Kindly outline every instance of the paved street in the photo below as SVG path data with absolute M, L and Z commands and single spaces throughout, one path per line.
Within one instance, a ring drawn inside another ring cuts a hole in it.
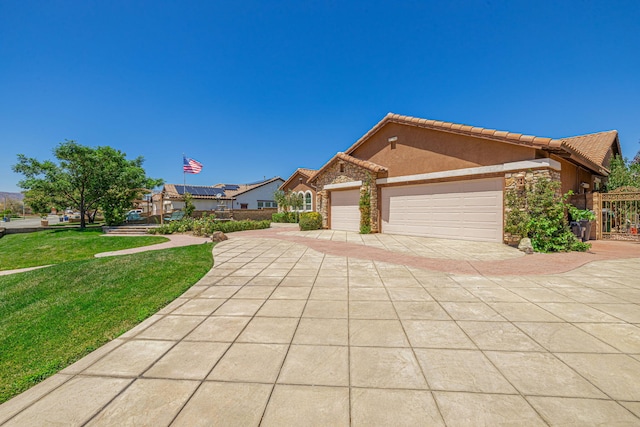
M 39 217 L 27 217 L 29 218 L 21 219 L 23 218 L 17 219 L 13 218 L 8 222 L 0 221 L 0 228 L 26 228 L 41 227 L 41 221 Z M 59 217 L 55 215 L 49 215 L 48 218 L 51 224 L 55 224 L 59 223 Z
M 239 233 L 214 247 L 215 267 L 180 298 L 132 330 L 25 393 L 0 406 L 0 424 L 9 425 L 239 425 L 243 426 L 354 425 L 486 426 L 501 425 L 640 425 L 640 264 L 638 259 L 599 259 L 563 273 L 545 274 L 544 264 L 538 266 L 538 274 L 486 274 L 491 263 L 543 263 L 548 257 L 523 257 L 498 244 L 489 259 L 480 260 L 481 253 L 456 250 L 445 259 L 428 258 L 429 241 L 418 239 L 400 239 L 412 255 L 386 241 L 367 252 L 365 243 L 349 246 L 353 256 L 336 255 L 352 236 L 345 236 L 345 242 L 326 241 L 318 248 L 319 236 L 286 236 L 287 230 L 283 236 L 274 239 L 274 231 Z M 397 255 L 474 267 L 475 274 L 424 268 L 398 261 Z

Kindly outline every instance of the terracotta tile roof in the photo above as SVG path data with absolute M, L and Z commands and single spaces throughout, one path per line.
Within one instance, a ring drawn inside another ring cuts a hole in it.
M 607 155 L 612 146 L 615 146 L 614 154 L 620 154 L 620 149 L 617 130 L 602 132 L 571 137 L 561 139 L 563 147 L 574 153 L 587 159 L 599 166 L 607 168 L 604 163 L 607 159 Z
M 302 168 L 298 168 L 297 171 L 306 176 L 309 177 L 313 176 L 317 171 L 318 170 L 312 169 Z
M 381 172 L 386 172 L 387 168 L 369 161 L 358 159 L 342 152 L 338 152 L 335 157 L 336 158 L 346 161 L 376 173 Z
M 388 113 L 385 117 L 350 147 L 345 153 L 350 154 L 388 123 L 395 123 L 472 136 L 487 139 L 537 148 L 552 151 L 567 151 L 576 156 L 578 161 L 583 159 L 588 167 L 599 166 L 595 169 L 606 168 L 604 164 L 608 150 L 615 142 L 617 149 L 617 153 L 621 153 L 616 130 L 568 138 L 556 139 L 545 137 L 540 137 L 511 132 L 440 121 L 424 119 L 392 113 Z
M 511 143 L 542 148 L 546 147 L 553 148 L 559 148 L 561 145 L 561 141 L 555 139 L 509 132 L 448 122 L 424 119 L 396 114 L 392 113 L 388 113 L 385 117 L 363 136 L 350 147 L 345 153 L 350 154 L 365 141 L 374 134 L 387 123 L 396 123 L 443 131 Z
M 295 177 L 295 176 L 299 174 L 304 176 L 309 180 L 317 171 L 317 170 L 305 168 L 299 168 L 293 173 L 292 173 L 290 177 L 283 183 L 280 185 L 279 190 L 282 190 L 289 185 L 289 184 Z
M 368 170 L 375 173 L 384 172 L 388 171 L 386 167 L 377 164 L 369 161 L 358 159 L 342 152 L 339 152 L 333 157 L 314 174 L 308 181 L 313 181 L 327 168 L 337 160 L 342 160 L 353 164 Z

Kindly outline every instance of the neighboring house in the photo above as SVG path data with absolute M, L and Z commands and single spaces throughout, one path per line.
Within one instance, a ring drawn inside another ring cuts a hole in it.
M 254 209 L 277 208 L 277 204 L 273 197 L 278 188 L 284 181 L 280 176 L 248 184 L 218 184 L 213 187 L 217 188 L 221 188 L 225 189 L 225 193 L 229 198 L 233 199 L 233 209 Z
M 303 199 L 303 204 L 301 211 L 316 211 L 316 189 L 307 181 L 318 171 L 304 168 L 299 168 L 278 188 L 285 193 L 292 192 L 300 194 Z
M 202 186 L 175 184 L 166 184 L 162 190 L 163 210 L 165 214 L 174 210 L 184 208 L 184 192 L 190 193 L 196 211 L 219 211 L 243 209 L 253 209 L 274 208 L 278 207 L 272 195 L 284 181 L 280 176 L 249 184 L 219 184 L 212 186 Z
M 563 193 L 569 190 L 586 196 L 606 181 L 610 159 L 621 152 L 617 131 L 611 131 L 560 139 L 544 138 L 432 120 L 422 119 L 390 113 L 343 153 L 338 153 L 309 179 L 309 184 L 316 187 L 317 195 L 317 210 L 322 214 L 324 228 L 358 231 L 360 220 L 359 201 L 361 191 L 371 190 L 371 232 L 498 242 L 504 241 L 504 194 L 506 190 L 520 188 L 542 176 L 561 181 Z
M 192 195 L 192 200 L 196 211 L 202 211 L 225 210 L 231 209 L 232 199 L 226 196 L 224 189 L 207 186 L 188 185 L 178 184 L 165 184 L 162 191 L 163 209 L 163 213 L 170 213 L 176 210 L 180 210 L 184 209 L 184 194 L 188 193 Z

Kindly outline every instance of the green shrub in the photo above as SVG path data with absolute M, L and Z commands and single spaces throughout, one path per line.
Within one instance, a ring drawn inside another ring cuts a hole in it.
M 197 236 L 208 236 L 212 234 L 216 231 L 220 231 L 226 233 L 238 231 L 262 229 L 270 228 L 270 220 L 256 221 L 251 220 L 233 221 L 222 221 L 218 220 L 213 216 L 203 215 L 203 217 L 195 219 L 191 218 L 184 218 L 179 221 L 175 221 L 150 229 L 148 233 L 155 234 L 167 234 L 191 232 Z
M 320 213 L 316 212 L 305 212 L 300 214 L 300 219 L 299 224 L 300 230 L 304 231 L 309 230 L 319 230 L 322 226 L 322 217 Z
M 512 190 L 506 193 L 506 205 L 508 209 L 505 224 L 505 231 L 518 236 L 530 238 L 535 251 L 543 252 L 586 251 L 592 246 L 578 240 L 569 228 L 566 212 L 570 205 L 566 202 L 570 194 L 560 195 L 560 182 L 540 178 L 535 185 L 519 192 Z
M 583 210 L 569 204 L 568 211 L 573 221 L 580 221 L 584 220 L 589 221 L 595 221 L 596 217 L 593 211 L 587 210 Z
M 185 193 L 184 194 L 184 210 L 185 216 L 190 217 L 192 217 L 195 210 L 195 206 L 193 202 L 193 198 L 191 194 L 187 192 Z
M 225 233 L 248 230 L 265 229 L 270 227 L 270 221 L 268 220 L 257 221 L 251 220 L 243 220 L 241 221 L 236 221 L 214 222 L 214 231 L 221 231 Z
M 369 234 L 371 231 L 371 224 L 370 226 L 371 218 L 370 193 L 370 190 L 368 187 L 365 191 L 361 191 L 359 202 L 360 218 L 360 234 Z
M 278 223 L 295 223 L 297 222 L 296 213 L 294 212 L 280 212 L 272 214 L 272 218 L 271 222 Z

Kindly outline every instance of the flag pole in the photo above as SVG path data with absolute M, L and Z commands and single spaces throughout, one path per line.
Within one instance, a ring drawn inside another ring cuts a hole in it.
M 186 190 L 186 171 L 184 169 L 184 165 L 185 155 L 183 152 L 183 197 Z

